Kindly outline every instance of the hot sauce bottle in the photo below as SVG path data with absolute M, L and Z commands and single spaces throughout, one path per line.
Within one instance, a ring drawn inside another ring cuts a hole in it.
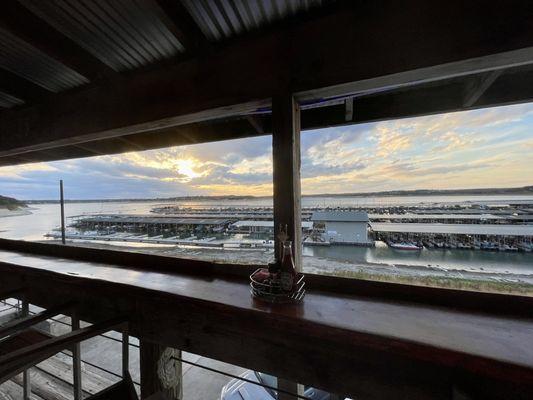
M 282 260 L 280 268 L 279 274 L 281 285 L 282 290 L 289 292 L 294 290 L 296 283 L 297 274 L 293 258 L 292 251 L 292 241 L 284 241 L 283 244 Z

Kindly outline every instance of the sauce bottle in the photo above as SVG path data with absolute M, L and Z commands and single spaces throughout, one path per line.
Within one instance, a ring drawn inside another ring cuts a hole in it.
M 279 273 L 281 284 L 281 288 L 285 291 L 290 292 L 294 290 L 296 286 L 296 281 L 297 275 L 292 253 L 292 242 L 290 241 L 283 242 L 283 247 L 281 267 Z

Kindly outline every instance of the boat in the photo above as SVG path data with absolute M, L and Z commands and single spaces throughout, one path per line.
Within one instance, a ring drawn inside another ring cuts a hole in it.
M 414 243 L 410 242 L 399 242 L 401 243 L 388 242 L 389 247 L 400 250 L 421 250 L 423 246 L 420 246 Z

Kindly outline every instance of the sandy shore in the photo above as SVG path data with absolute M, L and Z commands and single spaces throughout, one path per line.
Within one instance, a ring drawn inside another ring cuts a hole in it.
M 457 281 L 488 282 L 495 285 L 507 285 L 511 286 L 517 284 L 527 286 L 531 285 L 531 290 L 533 294 L 533 275 L 505 273 L 501 273 L 486 271 L 481 272 L 475 271 L 447 269 L 434 266 L 420 266 L 416 265 L 369 263 L 352 263 L 320 257 L 303 256 L 304 272 L 359 278 L 371 278 L 375 276 L 380 277 L 384 280 L 407 281 L 415 284 L 417 280 L 424 281 L 435 279 L 440 281 L 449 279 Z M 256 249 L 258 250 L 240 249 L 227 250 L 210 248 L 187 248 L 171 245 L 139 246 L 133 247 L 117 244 L 76 242 L 75 245 L 95 248 L 112 249 L 169 256 L 182 258 L 197 259 L 222 263 L 265 265 L 274 259 L 273 250 Z
M 20 216 L 33 214 L 26 208 L 22 208 L 15 210 L 9 210 L 5 208 L 0 208 L 0 218 L 5 217 L 7 217 Z

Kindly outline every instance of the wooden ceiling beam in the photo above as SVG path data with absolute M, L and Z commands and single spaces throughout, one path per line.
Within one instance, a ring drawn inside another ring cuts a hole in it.
M 505 71 L 500 69 L 487 72 L 483 74 L 472 79 L 467 86 L 464 103 L 465 108 L 475 105 L 480 98 L 502 73 Z
M 54 101 L 0 115 L 0 134 L 8 131 L 10 135 L 0 135 L 0 156 L 5 156 L 156 130 L 251 111 L 264 106 L 281 86 L 287 86 L 300 98 L 339 94 L 363 93 L 394 87 L 401 87 L 533 62 L 533 37 L 528 16 L 531 6 L 526 2 L 502 9 L 497 4 L 482 2 L 476 7 L 470 2 L 454 2 L 414 0 L 407 5 L 393 1 L 384 6 L 369 2 L 343 2 L 322 15 L 266 34 L 247 37 L 212 51 L 208 58 L 202 56 L 129 76 L 112 84 L 104 84 L 59 96 Z M 503 40 L 487 40 L 487 33 L 499 37 Z M 349 51 L 343 46 L 337 46 L 342 42 L 352 43 Z
M 456 78 L 442 82 L 410 87 L 400 90 L 360 97 L 352 99 L 355 112 L 347 119 L 345 103 L 332 106 L 301 110 L 302 131 L 331 127 L 414 117 L 426 115 L 521 103 L 533 101 L 533 69 L 519 68 L 519 71 L 509 70 L 500 76 L 474 105 L 465 108 L 463 103 L 465 82 L 470 82 L 474 77 Z M 52 150 L 27 153 L 9 157 L 0 157 L 0 166 L 21 164 L 32 162 L 88 157 L 96 155 L 111 154 L 133 151 L 139 151 L 220 140 L 229 140 L 270 134 L 272 130 L 271 115 L 267 114 L 260 117 L 253 117 L 254 124 L 250 123 L 250 118 L 210 122 L 166 128 L 150 132 L 132 134 L 127 136 L 101 140 L 81 145 L 61 147 Z M 255 122 L 260 122 L 260 130 L 256 129 Z
M 391 92 L 381 93 L 352 99 L 355 112 L 351 115 L 351 119 L 346 119 L 346 105 L 342 103 L 334 106 L 306 109 L 301 112 L 302 131 L 338 126 L 414 117 L 426 115 L 521 103 L 533 101 L 533 69 L 520 69 L 521 72 L 510 70 L 500 76 L 478 101 L 475 105 L 463 108 L 465 82 L 471 81 L 472 77 L 456 78 L 442 82 L 415 86 Z M 52 150 L 31 152 L 9 157 L 0 157 L 0 166 L 21 164 L 32 162 L 80 158 L 106 154 L 116 154 L 131 151 L 138 151 L 220 140 L 229 140 L 270 134 L 272 130 L 271 115 L 266 114 L 260 117 L 253 117 L 260 123 L 261 130 L 256 129 L 248 117 L 242 119 L 208 122 L 174 127 L 109 139 L 100 140 L 82 145 L 59 147 Z M 82 151 L 81 146 L 88 148 Z
M 0 20 L 0 27 L 9 32 L 92 81 L 102 78 L 110 78 L 119 76 L 114 70 L 80 47 L 69 38 L 54 28 L 45 21 L 34 14 L 16 0 L 3 0 L 1 5 Z
M 264 135 L 265 131 L 262 120 L 255 115 L 247 115 L 246 119 L 257 133 L 259 135 Z
M 201 49 L 205 49 L 209 44 L 207 39 L 190 14 L 180 1 L 170 0 L 156 0 L 162 12 L 160 16 L 163 21 L 184 47 L 186 52 L 197 52 Z
M 29 81 L 7 70 L 0 68 L 0 91 L 2 91 L 18 98 L 22 100 L 26 103 L 34 103 L 42 101 L 48 98 L 53 93 L 40 86 Z

